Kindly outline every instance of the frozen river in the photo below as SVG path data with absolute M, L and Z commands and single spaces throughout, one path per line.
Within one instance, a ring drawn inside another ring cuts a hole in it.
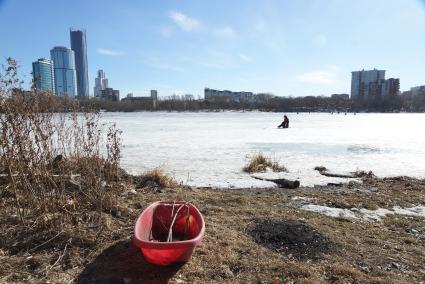
M 138 112 L 136 113 L 103 113 L 102 122 L 116 122 L 118 127 L 123 131 L 123 152 L 122 167 L 131 173 L 136 174 L 158 167 L 185 184 L 199 186 L 230 187 L 275 186 L 271 183 L 253 179 L 240 170 L 254 154 L 261 152 L 275 159 L 288 168 L 289 173 L 267 173 L 262 176 L 295 178 L 300 180 L 301 185 L 308 186 L 338 181 L 338 179 L 325 178 L 312 169 L 316 166 L 325 166 L 335 172 L 340 171 L 371 170 L 379 176 L 405 175 L 425 178 L 425 114 L 339 114 L 319 113 L 287 114 L 290 120 L 290 129 L 276 129 L 283 118 L 282 113 L 243 112 L 209 112 L 187 113 L 163 112 Z

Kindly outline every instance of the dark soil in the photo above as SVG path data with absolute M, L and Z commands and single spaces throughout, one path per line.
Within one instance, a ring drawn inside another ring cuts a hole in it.
M 323 254 L 329 254 L 335 251 L 339 247 L 327 237 L 322 234 L 316 229 L 302 222 L 295 220 L 256 219 L 254 222 L 254 227 L 249 232 L 255 242 L 262 245 L 283 255 L 290 255 L 298 260 L 305 260 L 310 259 L 317 260 L 322 258 Z

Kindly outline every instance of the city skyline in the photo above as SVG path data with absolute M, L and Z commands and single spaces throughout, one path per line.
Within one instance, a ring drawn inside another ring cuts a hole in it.
M 87 46 L 89 86 L 94 86 L 97 69 L 103 69 L 122 94 L 133 93 L 138 96 L 148 94 L 150 89 L 157 89 L 161 96 L 190 93 L 196 95 L 202 95 L 204 88 L 270 92 L 280 96 L 330 95 L 334 93 L 350 93 L 351 71 L 377 68 L 387 70 L 388 77 L 401 78 L 401 91 L 425 84 L 425 71 L 423 67 L 423 51 L 425 47 L 425 20 L 424 1 L 376 1 L 372 3 L 365 1 L 351 2 L 335 0 L 324 3 L 320 1 L 289 2 L 283 1 L 223 2 L 206 3 L 166 1 L 159 3 L 117 3 L 108 0 L 102 3 L 103 10 L 116 12 L 116 21 L 110 21 L 108 14 L 98 10 L 94 3 L 75 1 L 66 14 L 59 14 L 57 5 L 45 4 L 52 17 L 40 17 L 29 22 L 30 16 L 43 8 L 32 2 L 2 0 L 0 4 L 0 33 L 3 38 L 0 56 L 16 58 L 21 66 L 21 73 L 27 83 L 31 80 L 31 63 L 42 57 L 48 58 L 48 51 L 55 46 L 69 46 L 68 27 L 77 26 L 88 31 Z M 12 29 L 9 24 L 17 15 L 24 20 L 15 23 Z M 35 34 L 32 29 L 44 31 Z

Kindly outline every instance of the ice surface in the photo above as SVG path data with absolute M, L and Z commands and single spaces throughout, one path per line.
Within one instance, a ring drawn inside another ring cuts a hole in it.
M 252 187 L 275 187 L 274 183 L 257 180 L 242 172 L 242 168 L 252 156 L 259 152 L 274 158 L 289 169 L 289 173 L 268 173 L 261 175 L 268 177 L 282 177 L 300 180 L 301 186 L 312 186 L 316 184 L 338 183 L 347 179 L 331 178 L 325 177 L 312 169 L 317 166 L 324 166 L 335 172 L 343 172 L 359 170 L 371 170 L 379 176 L 390 176 L 405 175 L 425 178 L 425 132 L 423 128 L 425 114 L 332 114 L 324 113 L 301 114 L 289 113 L 290 129 L 276 129 L 277 125 L 282 121 L 283 113 L 243 112 L 209 112 L 187 113 L 165 112 L 138 112 L 136 113 L 104 113 L 103 122 L 116 122 L 118 127 L 123 131 L 123 152 L 122 167 L 134 175 L 159 166 L 180 181 L 189 185 L 202 186 L 247 188 Z

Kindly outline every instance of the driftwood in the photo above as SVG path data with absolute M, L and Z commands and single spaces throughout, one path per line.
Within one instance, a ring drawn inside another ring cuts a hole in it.
M 329 177 L 346 178 L 356 178 L 359 177 L 354 174 L 356 173 L 339 173 L 331 172 L 325 167 L 315 167 L 315 171 L 316 169 L 321 175 Z
M 294 189 L 299 187 L 300 186 L 300 182 L 297 180 L 290 180 L 282 178 L 277 179 L 273 179 L 263 178 L 251 175 L 251 177 L 252 177 L 259 180 L 267 181 L 276 183 L 280 188 L 285 188 Z

